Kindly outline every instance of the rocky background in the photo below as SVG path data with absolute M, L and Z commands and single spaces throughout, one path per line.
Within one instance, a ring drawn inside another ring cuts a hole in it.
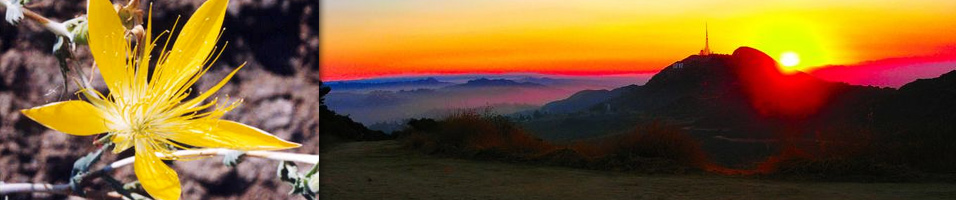
M 245 62 L 246 66 L 217 94 L 234 100 L 242 97 L 244 103 L 224 117 L 261 128 L 287 140 L 302 143 L 303 147 L 291 151 L 318 155 L 319 109 L 319 1 L 312 0 L 231 0 L 224 24 L 225 31 L 219 43 L 229 42 L 224 53 L 193 90 L 203 90 L 210 87 L 236 67 Z M 76 97 L 74 85 L 67 93 L 62 92 L 63 82 L 56 60 L 50 52 L 55 41 L 54 36 L 31 21 L 25 20 L 16 27 L 5 23 L 0 26 L 0 132 L 0 181 L 11 183 L 67 183 L 74 160 L 96 149 L 92 144 L 94 137 L 76 137 L 50 130 L 21 115 L 18 110 Z M 183 199 L 293 199 L 302 197 L 288 195 L 291 187 L 275 178 L 276 162 L 258 159 L 247 159 L 234 168 L 221 165 L 221 158 L 190 161 L 178 161 L 171 165 L 179 173 L 183 188 Z M 203 1 L 199 0 L 167 0 L 153 2 L 154 36 L 171 27 L 181 14 L 180 27 Z M 85 1 L 34 0 L 28 8 L 57 21 L 63 21 L 85 12 Z M 89 73 L 92 59 L 87 46 L 78 46 L 74 66 L 82 67 Z M 61 199 L 74 197 L 45 194 L 9 196 L 10 199 Z M 126 167 L 113 174 L 124 181 L 133 181 L 132 167 Z M 95 168 L 122 157 L 131 156 L 131 151 L 117 155 L 107 154 Z M 105 88 L 100 77 L 95 77 L 94 81 L 101 90 Z

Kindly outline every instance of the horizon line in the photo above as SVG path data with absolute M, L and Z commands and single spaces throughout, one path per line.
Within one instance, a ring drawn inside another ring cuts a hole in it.
M 414 73 L 407 73 L 391 74 L 375 76 L 376 75 L 353 78 L 329 78 L 320 76 L 320 80 L 327 82 L 350 81 L 354 81 L 376 79 L 405 78 L 428 77 L 432 76 L 437 77 L 460 76 L 475 75 L 479 76 L 484 75 L 533 75 L 546 76 L 569 77 L 605 76 L 610 77 L 617 77 L 637 75 L 657 74 L 660 70 L 647 70 L 645 71 L 613 71 L 607 72 L 603 71 L 593 72 L 544 72 L 522 71 L 504 71 L 492 72 L 486 71 L 464 72 L 436 72 Z

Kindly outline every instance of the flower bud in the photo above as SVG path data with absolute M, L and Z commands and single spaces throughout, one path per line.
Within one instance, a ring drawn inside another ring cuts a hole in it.
M 87 44 L 87 38 L 89 37 L 87 20 L 85 16 L 81 16 L 70 20 L 65 21 L 64 24 L 66 28 L 70 33 L 72 35 L 73 43 L 78 44 Z
M 131 36 L 136 40 L 133 41 L 141 41 L 145 36 L 145 31 L 142 25 L 135 25 L 130 31 Z

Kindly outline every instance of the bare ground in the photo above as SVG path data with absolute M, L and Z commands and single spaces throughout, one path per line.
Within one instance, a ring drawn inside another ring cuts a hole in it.
M 868 199 L 956 199 L 956 184 L 948 183 L 858 183 L 768 180 L 751 177 L 741 177 L 717 175 L 654 175 L 620 172 L 609 172 L 524 164 L 441 158 L 403 149 L 397 141 L 363 142 L 343 144 L 321 154 L 321 199 Z

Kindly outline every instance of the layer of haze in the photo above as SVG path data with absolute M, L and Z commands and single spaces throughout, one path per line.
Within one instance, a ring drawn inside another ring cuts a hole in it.
M 397 124 L 399 128 L 407 118 L 442 118 L 458 112 L 469 110 L 507 115 L 522 112 L 530 112 L 549 102 L 564 99 L 582 90 L 609 90 L 633 84 L 644 85 L 653 74 L 636 74 L 608 76 L 569 76 L 526 74 L 468 74 L 470 75 L 420 76 L 398 77 L 374 79 L 367 79 L 356 81 L 326 82 L 332 89 L 330 94 L 325 97 L 329 108 L 346 115 L 360 123 L 371 126 L 377 124 Z M 471 82 L 479 79 L 492 80 L 508 80 L 513 82 L 494 84 Z M 366 87 L 343 87 L 343 83 L 347 84 L 366 83 L 378 83 L 378 85 L 366 85 Z M 435 79 L 436 82 L 422 83 L 409 85 L 407 81 L 421 81 L 427 78 Z
M 776 57 L 787 51 L 798 53 L 801 61 L 797 69 L 806 71 L 818 66 L 851 64 L 880 59 L 944 54 L 956 56 L 956 1 L 897 1 L 893 0 L 815 1 L 704 1 L 682 0 L 675 1 L 575 0 L 568 1 L 452 0 L 344 0 L 324 1 L 321 9 L 322 39 L 321 71 L 323 80 L 343 80 L 409 74 L 499 73 L 518 72 L 579 75 L 614 74 L 656 71 L 701 49 L 704 44 L 704 24 L 709 24 L 711 49 L 717 53 L 729 53 L 739 46 L 752 46 Z

